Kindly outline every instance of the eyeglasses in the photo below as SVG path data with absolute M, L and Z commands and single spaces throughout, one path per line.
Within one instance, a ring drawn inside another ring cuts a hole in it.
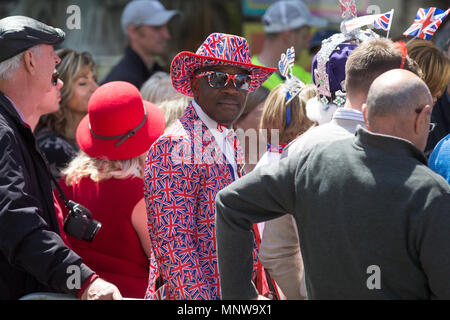
M 208 77 L 208 82 L 211 88 L 222 88 L 226 87 L 230 78 L 233 80 L 234 85 L 236 89 L 241 90 L 248 91 L 251 80 L 251 76 L 247 74 L 229 74 L 225 72 L 217 71 L 208 71 L 202 72 L 194 76 L 197 78 Z
M 429 126 L 429 132 L 433 131 L 436 125 L 436 123 L 431 123 L 430 121 Z
M 56 71 L 54 71 L 52 75 L 51 82 L 54 86 L 57 86 L 58 81 L 59 77 L 59 73 Z

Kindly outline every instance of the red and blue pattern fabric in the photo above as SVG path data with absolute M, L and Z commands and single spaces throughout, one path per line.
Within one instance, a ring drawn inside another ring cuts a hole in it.
M 220 33 L 213 33 L 207 37 L 195 54 L 187 51 L 180 52 L 173 60 L 171 66 L 171 78 L 173 86 L 177 91 L 188 96 L 193 96 L 190 83 L 194 71 L 203 67 L 213 65 L 228 65 L 240 67 L 248 71 L 251 76 L 251 82 L 249 86 L 249 92 L 256 90 L 261 84 L 265 82 L 276 69 L 259 66 L 251 64 L 249 47 L 246 39 L 238 36 Z
M 376 18 L 373 23 L 374 27 L 378 29 L 382 29 L 386 31 L 390 29 L 392 16 L 392 12 L 388 12 L 388 13 L 383 14 Z
M 427 9 L 419 8 L 414 21 L 412 25 L 403 33 L 403 35 L 416 37 L 422 39 L 426 40 L 430 40 L 443 21 L 450 11 L 450 8 L 445 11 L 435 7 L 432 7 Z
M 162 136 L 151 146 L 147 157 L 144 178 L 144 191 L 148 216 L 148 227 L 155 259 L 151 262 L 149 284 L 146 295 L 146 299 L 169 299 L 173 300 L 196 299 L 214 300 L 220 298 L 219 274 L 217 261 L 215 231 L 215 198 L 218 192 L 234 181 L 232 169 L 210 131 L 197 115 L 191 103 L 181 118 Z M 235 138 L 236 143 L 235 154 L 238 176 L 244 175 L 242 149 Z M 256 277 L 257 254 L 256 242 L 253 257 L 255 266 L 253 276 Z M 154 287 L 158 276 L 165 284 L 160 288 Z
M 277 153 L 281 154 L 286 146 L 287 144 L 288 143 L 280 144 L 282 145 L 278 144 L 273 145 L 269 143 L 267 143 L 267 152 Z

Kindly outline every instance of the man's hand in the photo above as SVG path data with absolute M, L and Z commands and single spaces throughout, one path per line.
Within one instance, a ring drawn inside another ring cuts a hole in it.
M 97 278 L 86 288 L 81 297 L 81 300 L 123 300 L 122 296 L 118 288 L 114 285 L 99 278 Z

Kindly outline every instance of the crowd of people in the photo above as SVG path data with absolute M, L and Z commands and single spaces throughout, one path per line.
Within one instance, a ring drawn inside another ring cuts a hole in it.
M 173 58 L 168 74 L 156 57 L 165 53 L 170 36 L 168 24 L 183 13 L 167 9 L 157 0 L 134 0 L 125 5 L 120 24 L 129 41 L 123 57 L 100 82 L 93 55 L 68 48 L 55 50 L 65 39 L 64 31 L 24 16 L 10 16 L 0 20 L 0 299 L 16 299 L 38 292 L 62 293 L 82 299 L 216 300 L 223 299 L 450 299 L 450 82 L 449 36 L 440 50 L 429 40 L 393 41 L 365 28 L 350 32 L 325 29 L 328 20 L 314 16 L 301 0 L 280 0 L 270 6 L 262 18 L 266 38 L 261 53 L 251 56 L 248 41 L 242 36 L 216 32 L 209 35 L 195 52 L 182 51 Z M 296 57 L 307 48 L 311 54 L 311 70 L 296 64 Z M 322 29 L 311 37 L 311 27 Z

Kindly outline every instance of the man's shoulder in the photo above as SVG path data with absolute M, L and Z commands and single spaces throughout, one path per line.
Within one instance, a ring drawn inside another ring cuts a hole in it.
M 294 65 L 293 70 L 293 74 L 303 82 L 306 84 L 310 84 L 313 82 L 312 79 L 312 74 L 304 69 L 302 66 L 295 64 Z
M 450 186 L 448 182 L 440 175 L 434 171 L 424 164 L 420 164 L 415 167 L 413 172 L 411 173 L 411 177 L 414 181 L 408 185 L 412 185 L 415 189 L 420 190 L 424 188 L 426 189 L 430 189 L 434 190 L 439 193 L 446 194 L 450 194 Z
M 259 61 L 258 55 L 253 55 L 251 58 L 251 63 L 255 65 L 261 66 L 265 66 Z
M 4 138 L 6 136 L 10 136 L 10 137 L 16 134 L 15 130 L 8 119 L 8 115 L 7 117 L 4 113 L 5 112 L 2 107 L 3 104 L 0 101 L 0 138 Z
M 105 78 L 100 82 L 103 84 L 113 81 L 124 81 L 129 82 L 133 84 L 139 88 L 142 83 L 148 78 L 147 75 L 148 71 L 143 63 L 138 56 L 135 57 L 130 55 L 127 51 L 123 57 L 119 60 L 117 64 L 113 66 Z
M 322 125 L 311 128 L 291 142 L 283 153 L 283 157 L 287 156 L 293 153 L 301 152 L 303 150 L 309 149 L 320 143 L 334 141 L 349 138 L 353 136 L 352 133 L 349 132 L 335 123 L 327 123 Z
M 152 149 L 160 148 L 161 147 L 168 146 L 172 148 L 178 144 L 185 143 L 190 141 L 190 135 L 186 129 L 179 120 L 176 120 L 154 143 L 152 146 Z

